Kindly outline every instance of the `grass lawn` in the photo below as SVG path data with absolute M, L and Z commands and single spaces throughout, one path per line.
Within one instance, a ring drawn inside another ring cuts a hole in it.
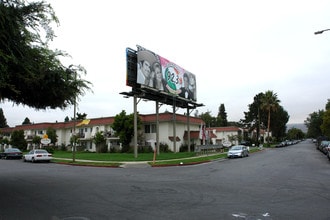
M 129 161 L 127 162 L 134 161 L 153 161 L 154 154 L 152 153 L 138 153 L 138 157 L 136 158 L 134 157 L 134 153 L 101 153 L 81 152 L 76 152 L 75 154 L 75 158 L 78 159 L 84 160 L 105 161 Z M 196 153 L 192 152 L 188 153 L 189 152 L 185 152 L 181 153 L 161 153 L 158 155 L 156 155 L 156 159 L 159 160 L 168 160 L 186 158 L 192 157 L 196 156 Z M 72 159 L 72 152 L 58 151 L 53 152 L 53 157 L 57 158 Z
M 109 166 L 114 167 L 118 167 L 125 162 L 139 162 L 144 161 L 148 163 L 153 166 L 180 165 L 194 164 L 206 162 L 227 157 L 226 152 L 222 153 L 214 153 L 206 155 L 198 155 L 194 152 L 162 153 L 156 156 L 155 164 L 153 161 L 154 153 L 139 153 L 137 158 L 134 157 L 134 153 L 103 153 L 81 152 L 76 152 L 75 155 L 76 160 L 73 164 L 72 160 L 73 152 L 56 151 L 52 154 L 55 159 L 52 160 L 55 162 L 64 162 L 68 164 L 77 165 Z M 259 151 L 259 148 L 251 148 L 250 153 L 254 152 Z M 79 160 L 88 160 L 86 161 L 77 161 Z

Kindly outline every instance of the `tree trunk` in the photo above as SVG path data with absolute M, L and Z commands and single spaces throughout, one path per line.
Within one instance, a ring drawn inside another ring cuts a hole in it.
M 268 111 L 268 120 L 267 133 L 267 144 L 269 142 L 269 138 L 270 124 L 270 108 Z

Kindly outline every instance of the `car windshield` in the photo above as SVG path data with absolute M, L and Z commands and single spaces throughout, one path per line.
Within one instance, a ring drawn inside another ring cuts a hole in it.
M 241 150 L 243 148 L 240 146 L 234 146 L 230 149 L 233 150 Z

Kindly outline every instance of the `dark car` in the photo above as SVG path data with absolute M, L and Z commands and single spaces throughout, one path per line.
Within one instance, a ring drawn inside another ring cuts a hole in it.
M 8 148 L 4 150 L 5 151 L 0 153 L 0 158 L 9 159 L 22 159 L 23 157 L 23 153 L 17 148 Z
M 251 143 L 248 141 L 241 141 L 240 145 L 249 146 L 251 146 Z

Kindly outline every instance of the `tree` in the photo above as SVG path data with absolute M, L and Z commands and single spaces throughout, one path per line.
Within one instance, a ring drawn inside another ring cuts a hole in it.
M 66 116 L 64 120 L 64 122 L 69 122 L 70 120 L 68 116 Z
M 323 117 L 323 121 L 320 127 L 322 132 L 325 136 L 330 137 L 330 109 L 329 109 L 325 111 Z
M 32 142 L 32 143 L 36 145 L 40 145 L 41 141 L 41 137 L 36 135 L 36 136 L 33 137 Z
M 11 139 L 10 144 L 13 146 L 18 148 L 23 151 L 26 150 L 27 146 L 27 145 L 24 135 L 24 130 L 15 130 L 11 135 Z
M 258 93 L 260 94 L 255 95 L 253 99 L 253 103 L 249 104 L 248 107 L 249 111 L 244 113 L 245 118 L 241 120 L 245 128 L 248 128 L 250 132 L 254 130 L 256 130 L 256 134 L 255 141 L 258 147 L 259 143 L 260 129 L 260 126 L 263 126 L 263 123 L 261 119 L 264 113 L 260 108 L 261 102 L 261 96 L 262 98 L 264 94 L 262 93 Z
M 121 113 L 116 115 L 113 123 L 111 126 L 114 131 L 115 131 L 115 135 L 119 137 L 120 140 L 123 145 L 122 151 L 124 152 L 128 152 L 129 150 L 129 145 L 134 135 L 134 114 L 126 115 L 125 109 L 124 111 L 123 109 Z M 138 116 L 137 123 L 137 129 L 139 130 L 141 126 L 141 120 Z
M 94 137 L 93 140 L 96 146 L 96 148 L 97 152 L 101 152 L 102 153 L 106 152 L 106 150 L 107 150 L 105 146 L 106 140 L 104 136 L 103 131 L 98 131 L 100 132 L 96 132 Z
M 212 112 L 208 111 L 204 113 L 201 113 L 199 117 L 202 119 L 207 127 L 215 127 L 216 125 L 216 118 L 212 116 L 211 117 L 211 113 Z
M 280 140 L 286 136 L 286 129 L 287 129 L 286 125 L 289 120 L 289 116 L 288 112 L 284 110 L 284 109 L 280 104 L 275 112 L 271 112 L 271 116 L 272 120 L 273 121 L 277 123 L 271 123 L 270 125 L 270 129 L 272 132 L 272 137 L 277 138 L 275 139 Z M 266 124 L 266 120 L 269 120 L 265 118 L 264 117 L 264 121 Z
M 227 115 L 227 113 L 226 113 L 224 104 L 221 104 L 219 108 L 219 110 L 216 121 L 216 125 L 221 127 L 225 127 L 228 126 Z
M 3 110 L 4 109 L 0 108 L 0 128 L 4 128 L 9 127 L 7 123 L 7 121 L 4 115 Z
M 48 129 L 47 127 L 46 133 L 48 137 L 54 145 L 57 143 L 57 137 L 58 137 L 56 133 L 56 130 L 54 128 L 50 127 Z
M 87 118 L 87 114 L 85 113 L 81 113 L 77 112 L 76 115 L 76 120 L 83 120 Z M 75 118 L 71 118 L 72 122 L 74 119 Z
M 287 134 L 287 138 L 290 140 L 298 140 L 304 138 L 305 135 L 301 129 L 293 128 L 292 128 L 288 130 Z
M 60 62 L 60 57 L 65 57 L 69 55 L 64 52 L 57 50 L 54 51 L 49 48 L 48 44 L 55 36 L 52 26 L 53 22 L 58 25 L 59 22 L 52 7 L 44 2 L 35 2 L 27 3 L 23 0 L 4 0 L 0 2 L 0 72 L 0 101 L 8 100 L 16 104 L 22 104 L 32 107 L 36 109 L 59 108 L 63 109 L 70 105 L 73 105 L 78 97 L 85 94 L 85 91 L 90 90 L 91 83 L 81 78 L 81 74 L 86 74 L 86 70 L 81 65 L 70 65 L 67 67 Z
M 322 134 L 321 125 L 323 124 L 323 120 L 324 110 L 319 110 L 318 112 L 314 112 L 309 114 L 309 118 L 308 116 L 305 121 L 305 125 L 307 126 L 307 137 L 311 137 L 316 138 L 323 135 Z
M 260 129 L 266 127 L 264 126 L 270 124 L 268 129 L 272 131 L 272 135 L 278 139 L 284 138 L 286 130 L 286 125 L 289 119 L 289 115 L 284 109 L 283 107 L 278 104 L 277 111 L 271 111 L 269 117 L 269 112 L 267 108 L 262 108 L 262 101 L 265 94 L 263 93 L 258 93 L 254 98 L 252 103 L 248 105 L 249 109 L 249 112 L 244 112 L 245 118 L 241 120 L 245 128 L 249 129 L 250 132 L 256 129 L 256 135 L 255 140 L 256 144 L 259 144 Z M 268 123 L 269 118 L 271 118 L 277 123 Z
M 329 110 L 330 108 L 330 99 L 328 99 L 327 102 L 326 107 L 325 105 L 325 110 Z
M 276 93 L 272 93 L 274 92 L 269 90 L 264 93 L 264 94 L 261 98 L 261 109 L 263 109 L 267 111 L 268 113 L 267 130 L 267 138 L 269 139 L 270 126 L 271 118 L 271 112 L 275 112 L 278 108 L 279 106 L 280 100 L 278 100 L 277 95 Z
M 22 125 L 25 125 L 32 124 L 29 118 L 27 116 L 22 123 Z

